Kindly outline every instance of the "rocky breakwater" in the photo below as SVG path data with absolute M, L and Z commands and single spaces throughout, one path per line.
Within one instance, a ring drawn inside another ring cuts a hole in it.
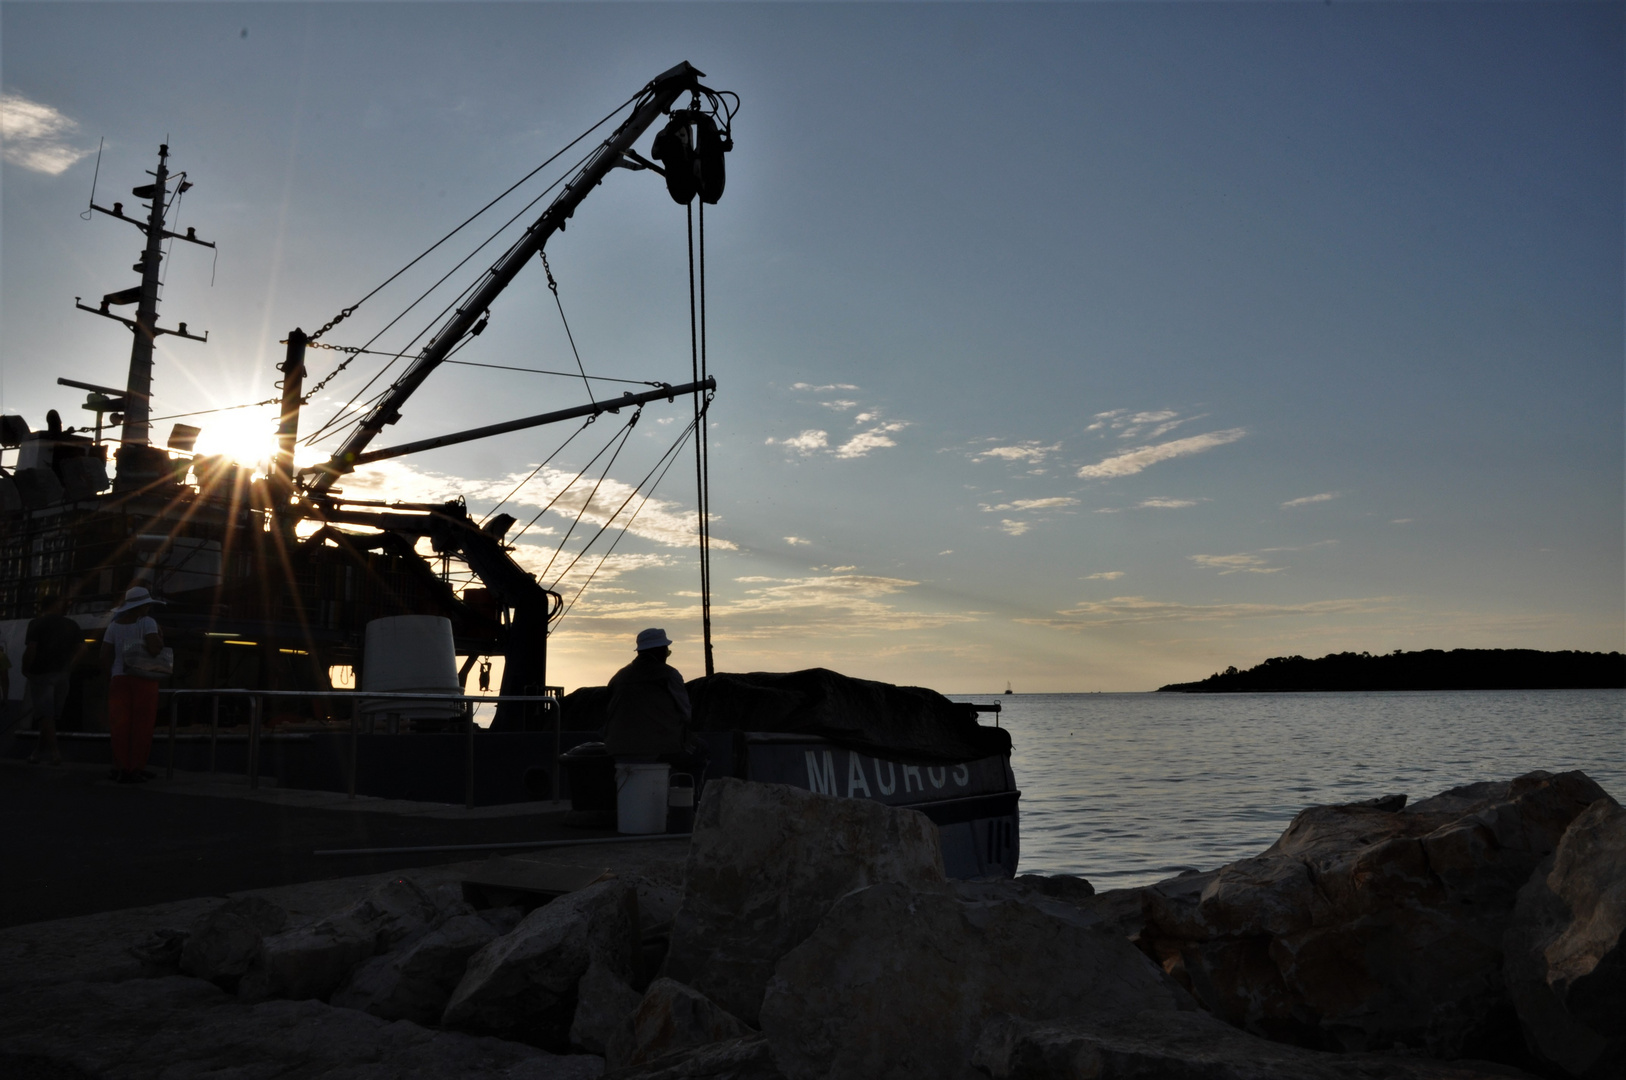
M 1622 927 L 1626 920 L 1626 813 L 1582 774 L 1538 774 L 1450 791 L 1407 808 L 1402 797 L 1304 811 L 1267 852 L 1213 872 L 1096 896 L 1086 881 L 1066 876 L 947 882 L 933 824 L 918 812 L 726 778 L 707 784 L 683 872 L 648 881 L 635 873 L 607 877 L 532 909 L 471 907 L 453 882 L 430 889 L 403 875 L 318 918 L 246 895 L 211 907 L 184 930 L 165 930 L 140 949 L 146 977 L 31 985 L 0 998 L 0 1075 L 45 1063 L 99 1076 L 174 1078 L 233 1074 L 385 1080 L 435 1076 L 527 1080 L 608 1075 L 624 1080 L 843 1080 L 847 1078 L 1302 1080 L 1355 1077 L 1454 1080 L 1525 1075 L 1518 1066 L 1591 1080 L 1622 1078 Z
M 1141 890 L 1144 920 L 1136 941 L 1211 1014 L 1249 1032 L 1298 1046 L 1347 1051 L 1399 1050 L 1442 1058 L 1481 1058 L 1602 1078 L 1626 1076 L 1620 1031 L 1626 1019 L 1620 934 L 1626 881 L 1626 838 L 1619 806 L 1584 774 L 1534 772 L 1513 780 L 1463 786 L 1407 806 L 1405 795 L 1303 810 L 1271 847 L 1257 857 Z
M 1026 876 L 1012 881 L 948 882 L 942 877 L 929 822 L 915 812 L 822 796 L 791 788 L 724 780 L 708 785 L 692 843 L 683 898 L 664 969 L 607 1045 L 609 1075 L 626 1080 L 835 1080 L 848 1077 L 1031 1080 L 1128 1077 L 1311 1080 L 1322 1077 L 1477 1078 L 1523 1074 L 1491 1065 L 1309 1049 L 1267 1041 L 1208 1014 L 1185 987 L 1131 940 L 1143 924 L 1146 895 L 1136 890 L 1098 896 L 1079 878 Z

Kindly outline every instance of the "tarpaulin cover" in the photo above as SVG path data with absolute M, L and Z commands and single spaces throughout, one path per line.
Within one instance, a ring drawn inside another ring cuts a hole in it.
M 686 683 L 694 710 L 692 728 L 697 731 L 741 731 L 813 735 L 857 752 L 904 762 L 957 762 L 1010 753 L 1010 735 L 1001 728 L 979 724 L 972 706 L 954 702 L 933 690 L 852 678 L 821 667 L 790 673 L 722 673 Z M 574 730 L 603 730 L 608 694 L 606 687 L 584 687 L 563 698 L 564 727 Z

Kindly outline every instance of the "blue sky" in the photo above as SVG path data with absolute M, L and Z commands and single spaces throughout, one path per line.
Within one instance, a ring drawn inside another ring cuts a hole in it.
M 0 217 L 0 405 L 40 426 L 45 408 L 77 405 L 54 376 L 120 382 L 128 335 L 70 305 L 129 284 L 138 235 L 113 221 L 80 221 L 102 137 L 101 201 L 124 197 L 165 137 L 194 182 L 180 216 L 221 250 L 172 254 L 163 313 L 212 333 L 208 346 L 166 339 L 155 389 L 162 413 L 269 398 L 281 336 L 329 319 L 660 71 L 685 58 L 742 98 L 726 196 L 708 217 L 710 365 L 721 384 L 711 428 L 717 658 L 725 670 L 818 666 L 949 691 L 1143 689 L 1280 654 L 1435 647 L 1623 647 L 1622 7 L 1618 5 L 1197 4 L 1049 5 L 6 5 L 0 9 L 0 77 L 7 100 Z M 584 364 L 594 374 L 677 381 L 689 371 L 683 214 L 651 175 L 617 172 L 548 248 Z M 560 629 L 553 673 L 568 686 L 600 681 L 624 660 L 641 625 L 666 625 L 684 671 L 697 673 L 692 468 L 675 468 Z M 439 372 L 382 444 L 579 403 L 580 382 L 462 367 Z M 404 498 L 463 494 L 482 511 L 568 434 L 548 428 L 421 456 L 350 482 Z M 558 369 L 574 365 L 538 266 L 506 293 L 467 360 Z M 650 406 L 601 495 L 620 499 L 686 423 L 681 408 Z M 613 433 L 607 417 L 520 494 L 523 521 L 561 489 Z M 202 416 L 206 447 L 269 448 L 268 410 Z M 327 340 L 359 345 L 431 280 L 417 276 L 371 301 Z M 540 569 L 571 520 L 550 512 L 520 551 Z M 306 417 L 324 416 L 361 384 L 346 373 Z

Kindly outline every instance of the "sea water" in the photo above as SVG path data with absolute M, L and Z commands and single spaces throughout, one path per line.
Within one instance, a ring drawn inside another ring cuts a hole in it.
M 1303 807 L 1405 792 L 1414 801 L 1458 785 L 1515 776 L 1535 769 L 1584 771 L 1616 799 L 1626 798 L 1626 690 L 1383 693 L 954 695 L 957 700 L 1002 703 L 999 722 L 1014 739 L 1012 765 L 1021 795 L 1020 872 L 1079 874 L 1101 889 L 1149 884 L 1189 869 L 1207 870 L 1264 850 Z

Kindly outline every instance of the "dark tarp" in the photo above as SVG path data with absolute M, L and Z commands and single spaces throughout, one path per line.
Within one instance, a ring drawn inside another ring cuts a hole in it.
M 971 705 L 952 702 L 932 689 L 899 686 L 849 677 L 821 668 L 788 673 L 722 673 L 686 683 L 693 707 L 692 728 L 697 731 L 739 731 L 806 734 L 820 737 L 849 750 L 906 763 L 958 762 L 1010 753 L 1010 736 L 1002 728 L 980 725 Z M 563 725 L 570 730 L 604 730 L 608 691 L 606 687 L 582 687 L 563 698 Z

